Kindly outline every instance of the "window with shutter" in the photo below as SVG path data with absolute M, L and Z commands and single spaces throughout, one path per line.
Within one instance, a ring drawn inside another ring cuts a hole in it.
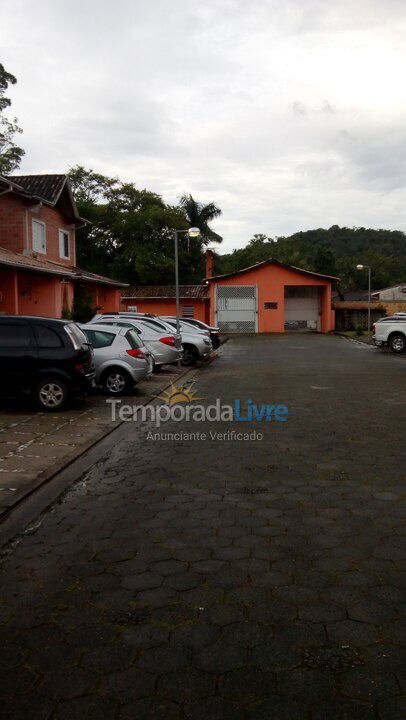
M 45 224 L 36 220 L 32 220 L 32 243 L 33 251 L 39 253 L 46 254 L 46 237 Z
M 69 259 L 70 255 L 70 251 L 69 234 L 66 230 L 59 230 L 59 253 L 60 257 L 65 259 Z

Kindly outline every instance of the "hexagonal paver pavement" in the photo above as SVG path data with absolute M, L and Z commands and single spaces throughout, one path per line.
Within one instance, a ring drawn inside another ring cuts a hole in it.
M 312 335 L 294 336 L 278 337 L 237 337 L 224 346 L 222 357 L 196 374 L 196 389 L 206 402 L 234 403 L 234 399 L 286 404 L 291 412 L 288 423 L 254 423 L 250 428 L 263 435 L 262 440 L 212 439 L 209 432 L 243 432 L 249 423 L 166 423 L 159 431 L 150 423 L 129 423 L 119 444 L 8 546 L 2 556 L 0 610 L 0 711 L 2 720 L 308 720 L 402 720 L 406 712 L 404 701 L 405 632 L 403 616 L 402 553 L 405 467 L 398 457 L 404 441 L 397 403 L 404 383 L 402 360 L 332 337 Z M 206 440 L 165 436 L 197 429 L 207 435 Z

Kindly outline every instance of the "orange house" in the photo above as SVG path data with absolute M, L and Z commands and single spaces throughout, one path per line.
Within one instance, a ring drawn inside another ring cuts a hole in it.
M 120 290 L 125 284 L 109 278 L 77 268 L 76 263 L 75 230 L 86 222 L 79 216 L 67 176 L 63 175 L 31 175 L 25 176 L 0 177 L 0 314 L 35 315 L 59 318 L 64 314 L 71 312 L 75 294 L 82 293 L 90 297 L 92 305 L 106 311 L 118 311 L 120 306 Z
M 121 304 L 121 310 L 172 316 L 176 314 L 175 286 L 134 286 L 126 288 L 122 293 Z M 190 285 L 188 286 L 180 286 L 179 290 L 180 298 L 180 316 L 186 318 L 193 318 L 208 323 L 210 318 L 209 303 L 209 285 Z
M 313 331 L 327 333 L 334 329 L 334 315 L 331 305 L 331 292 L 332 284 L 337 282 L 338 278 L 312 272 L 285 264 L 277 260 L 270 259 L 231 274 L 206 278 L 210 288 L 210 323 L 229 333 L 235 332 L 262 333 L 293 331 Z

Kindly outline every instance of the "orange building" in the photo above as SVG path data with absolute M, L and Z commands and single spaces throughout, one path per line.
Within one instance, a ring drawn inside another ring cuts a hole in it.
M 331 305 L 331 287 L 339 278 L 316 273 L 288 265 L 273 259 L 269 259 L 247 268 L 230 274 L 205 278 L 210 288 L 210 322 L 225 332 L 269 333 L 274 332 L 281 333 L 292 330 L 328 332 L 334 329 L 334 315 Z
M 260 333 L 294 331 L 313 331 L 327 333 L 334 329 L 334 313 L 331 302 L 332 286 L 338 278 L 308 271 L 271 259 L 234 273 L 212 277 L 212 254 L 208 250 L 206 258 L 206 284 L 190 286 L 180 286 L 180 315 L 185 318 L 192 317 L 219 327 L 223 332 Z M 175 286 L 139 286 L 126 288 L 122 295 L 121 309 L 125 310 L 151 313 L 159 315 L 176 315 Z
M 79 216 L 67 176 L 63 175 L 31 175 L 25 176 L 0 177 L 0 314 L 35 315 L 59 318 L 66 312 L 72 312 L 73 297 L 79 293 L 89 297 L 93 306 L 104 311 L 118 311 L 120 306 L 120 289 L 126 285 L 109 278 L 78 268 L 76 264 L 75 230 L 86 222 Z
M 126 288 L 122 293 L 121 304 L 121 310 L 172 316 L 176 314 L 175 291 L 175 286 L 135 286 Z M 192 285 L 188 286 L 180 286 L 180 315 L 185 318 L 194 318 L 209 323 L 210 318 L 209 303 L 209 289 L 208 285 Z

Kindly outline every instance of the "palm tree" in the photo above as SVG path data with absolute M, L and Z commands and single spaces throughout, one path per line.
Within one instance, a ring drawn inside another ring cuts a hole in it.
M 211 242 L 221 243 L 223 238 L 215 232 L 209 226 L 210 222 L 221 215 L 222 211 L 213 202 L 205 205 L 197 201 L 189 194 L 184 193 L 180 198 L 179 203 L 186 216 L 187 220 L 191 227 L 199 227 L 201 234 L 201 241 L 203 245 L 207 245 Z

